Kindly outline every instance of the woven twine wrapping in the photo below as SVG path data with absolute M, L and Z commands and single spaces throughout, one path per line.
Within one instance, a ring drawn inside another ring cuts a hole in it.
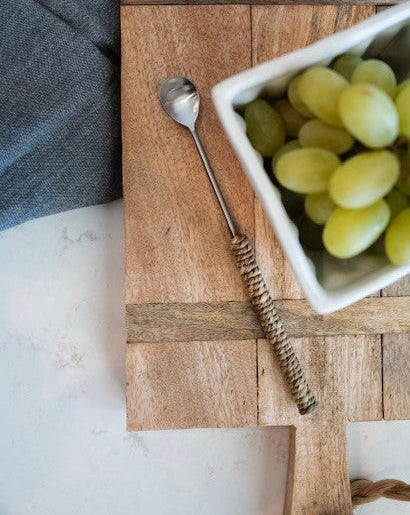
M 300 415 L 312 412 L 316 406 L 316 402 L 311 392 L 298 359 L 295 354 L 275 309 L 274 302 L 269 293 L 255 258 L 254 252 L 246 235 L 236 235 L 232 240 L 232 246 L 240 271 L 244 278 L 249 290 L 252 303 L 259 317 L 260 322 L 266 336 L 273 348 L 283 374 L 298 408 Z

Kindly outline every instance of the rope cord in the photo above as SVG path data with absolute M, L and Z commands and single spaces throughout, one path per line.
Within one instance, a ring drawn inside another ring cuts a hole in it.
M 401 501 L 410 501 L 410 485 L 402 481 L 394 479 L 388 479 L 376 481 L 372 481 L 364 479 L 360 479 L 351 481 L 351 491 L 353 508 L 363 504 L 368 503 L 384 497 L 389 499 Z

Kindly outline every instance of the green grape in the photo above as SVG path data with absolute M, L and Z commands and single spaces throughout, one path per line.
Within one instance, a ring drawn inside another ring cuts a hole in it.
M 350 86 L 345 89 L 340 96 L 339 101 L 339 111 L 344 125 L 347 130 L 362 143 L 368 147 L 373 148 L 381 148 L 389 145 L 397 138 L 398 132 L 398 115 L 394 103 L 388 95 L 378 88 L 370 84 L 358 83 Z
M 272 107 L 265 101 L 261 99 L 256 99 L 245 107 L 244 116 L 246 124 L 247 134 L 254 148 L 266 157 L 272 157 L 275 151 L 284 144 L 285 138 L 285 129 L 283 120 L 273 107 Z
M 287 91 L 287 95 L 290 103 L 295 110 L 304 116 L 309 118 L 312 117 L 312 114 L 303 102 L 299 94 L 298 87 L 299 81 L 301 76 L 300 75 L 293 78 L 289 83 Z
M 392 263 L 400 266 L 410 264 L 410 208 L 406 208 L 396 216 L 387 229 L 385 237 L 385 247 L 387 256 Z
M 306 213 L 311 220 L 317 224 L 321 225 L 325 224 L 332 212 L 335 207 L 333 200 L 329 196 L 328 192 L 322 192 L 324 193 L 310 194 L 305 197 L 305 201 L 304 205 Z
M 293 150 L 299 149 L 302 147 L 301 146 L 298 140 L 292 140 L 286 143 L 276 151 L 272 159 L 272 170 L 276 165 L 276 164 L 280 157 Z
M 281 116 L 285 124 L 286 134 L 290 136 L 297 137 L 299 130 L 308 119 L 308 118 L 299 113 L 296 109 L 295 110 L 287 99 L 282 99 L 276 102 L 275 102 L 274 106 Z
M 409 86 L 410 86 L 410 78 L 409 78 L 400 83 L 397 88 L 396 93 L 396 99 L 401 92 L 402 91 Z
M 354 145 L 354 140 L 350 134 L 343 128 L 331 126 L 320 120 L 314 119 L 306 122 L 300 130 L 299 133 L 299 138 L 300 144 L 304 147 L 318 147 L 323 148 L 338 154 L 342 154 L 348 151 Z
M 410 141 L 410 85 L 408 85 L 403 88 L 397 97 L 395 101 L 396 108 L 399 116 L 399 133 L 404 136 Z
M 377 59 L 368 59 L 359 64 L 354 71 L 350 81 L 353 83 L 369 83 L 381 89 L 391 97 L 394 98 L 397 87 L 396 77 L 389 65 L 382 61 Z
M 380 200 L 370 206 L 364 208 L 352 210 L 338 207 L 332 213 L 326 223 L 323 234 L 323 240 L 325 247 L 330 254 L 339 258 L 349 258 L 357 255 L 373 244 L 382 233 L 389 222 L 390 212 L 388 205 L 384 200 Z
M 299 238 L 302 243 L 312 250 L 321 250 L 324 248 L 322 238 L 323 226 L 319 225 L 315 223 L 303 212 L 295 221 L 299 231 Z
M 410 206 L 410 200 L 405 194 L 401 192 L 396 189 L 392 189 L 385 199 L 388 204 L 390 208 L 391 216 L 391 220 L 399 213 L 404 209 Z
M 410 146 L 408 150 L 402 150 L 399 156 L 401 168 L 400 176 L 398 181 L 396 185 L 396 189 L 410 197 Z
M 330 177 L 333 172 L 340 164 L 339 158 L 333 152 L 318 148 L 303 148 L 301 149 L 293 150 L 282 156 L 277 162 L 274 171 L 276 177 L 280 184 L 289 189 L 298 193 L 318 193 L 326 191 Z
M 353 54 L 343 54 L 336 59 L 332 66 L 333 69 L 341 75 L 347 80 L 350 81 L 353 73 L 358 64 L 364 61 L 361 57 Z
M 301 75 L 297 85 L 297 90 L 302 101 L 315 116 L 328 124 L 336 126 L 342 126 L 342 122 L 338 110 L 338 99 L 343 90 L 348 87 L 348 83 L 345 78 L 333 70 L 323 67 L 314 67 L 308 69 Z
M 362 152 L 348 159 L 337 168 L 330 179 L 329 186 L 330 195 L 334 201 L 338 206 L 351 209 L 362 208 L 372 204 L 386 195 L 392 188 L 398 179 L 400 171 L 400 164 L 398 158 L 391 152 L 384 150 L 376 150 L 370 151 Z

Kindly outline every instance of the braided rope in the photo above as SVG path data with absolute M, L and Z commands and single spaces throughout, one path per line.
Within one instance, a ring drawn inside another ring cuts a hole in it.
M 312 413 L 316 406 L 316 402 L 305 379 L 303 371 L 275 309 L 274 302 L 269 293 L 255 258 L 254 252 L 246 235 L 236 235 L 232 240 L 232 246 L 241 274 L 244 278 L 249 290 L 252 303 L 259 317 L 260 322 L 266 336 L 272 346 L 285 379 L 289 387 L 300 414 Z
M 394 500 L 403 501 L 410 501 L 410 485 L 399 480 L 391 479 L 372 481 L 364 479 L 360 479 L 351 481 L 351 491 L 353 508 L 363 504 L 372 502 L 383 497 Z

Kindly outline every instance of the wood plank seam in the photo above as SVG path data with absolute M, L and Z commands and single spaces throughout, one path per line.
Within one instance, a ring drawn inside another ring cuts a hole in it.
M 407 0 L 385 0 L 384 2 L 379 0 L 321 0 L 121 0 L 121 5 L 150 6 L 181 5 L 230 5 L 256 5 L 260 6 L 279 5 L 304 5 L 308 6 L 313 5 L 348 5 L 355 6 L 372 5 L 377 7 L 381 7 L 393 5 L 403 2 Z
M 126 311 L 129 342 L 159 342 L 188 341 L 192 339 L 196 341 L 229 340 L 236 340 L 265 338 L 262 328 L 250 302 L 244 301 L 227 302 L 127 304 Z M 306 301 L 299 299 L 276 300 L 276 307 L 289 335 L 294 337 L 315 336 L 358 335 L 356 334 L 379 335 L 383 333 L 404 334 L 410 331 L 409 297 L 369 297 L 348 308 L 329 315 L 319 315 L 313 312 Z

